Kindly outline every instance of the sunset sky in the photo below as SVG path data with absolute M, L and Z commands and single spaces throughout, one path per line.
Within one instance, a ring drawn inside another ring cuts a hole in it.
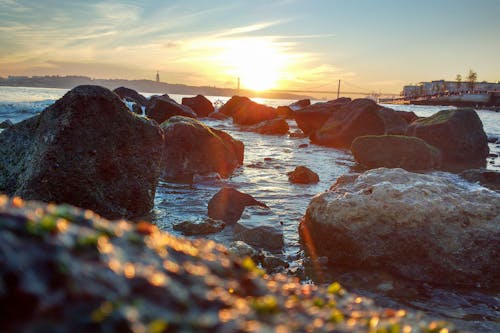
M 477 72 L 479 81 L 500 81 L 500 0 L 431 0 L 427 1 L 383 0 L 283 0 L 219 1 L 215 0 L 143 1 L 30 1 L 0 0 L 0 76 L 15 75 L 83 75 L 98 78 L 154 79 L 157 69 L 163 82 L 234 87 L 239 76 L 243 88 L 262 89 L 273 88 L 284 89 L 335 90 L 338 78 L 345 82 L 345 89 L 378 91 L 399 93 L 403 85 L 426 80 L 453 79 L 459 72 L 464 77 L 471 67 Z

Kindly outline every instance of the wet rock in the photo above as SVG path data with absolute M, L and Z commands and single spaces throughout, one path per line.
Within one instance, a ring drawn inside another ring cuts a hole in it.
M 284 245 L 283 232 L 275 227 L 266 225 L 264 226 L 248 227 L 238 223 L 234 227 L 234 239 L 240 240 L 253 246 L 259 248 L 270 250 L 278 250 L 282 249 Z
M 300 225 L 300 234 L 306 246 L 317 255 L 326 255 L 334 263 L 363 267 L 385 268 L 409 279 L 439 284 L 466 285 L 499 288 L 500 267 L 494 263 L 498 262 L 500 233 L 500 194 L 480 187 L 474 188 L 456 181 L 455 175 L 443 173 L 438 175 L 410 173 L 402 169 L 389 169 L 381 168 L 368 171 L 356 178 L 341 179 L 328 191 L 313 198 Z
M 438 327 L 454 330 L 450 324 L 431 322 L 418 313 L 403 311 L 401 315 L 390 315 L 398 311 L 375 306 L 372 300 L 348 293 L 336 282 L 327 287 L 299 283 L 298 279 L 282 275 L 266 276 L 250 259 L 239 260 L 229 255 L 224 247 L 212 241 L 180 239 L 159 231 L 157 227 L 146 222 L 107 221 L 88 211 L 78 210 L 68 206 L 41 205 L 0 196 L 0 282 L 0 304 L 2 308 L 0 326 L 4 332 L 127 332 L 137 331 L 158 332 L 237 332 L 250 331 L 271 332 L 279 328 L 285 331 L 300 332 L 366 331 L 366 324 L 374 315 L 378 318 L 375 327 L 391 332 L 402 327 L 408 327 L 414 332 L 427 332 Z M 317 322 L 324 324 L 318 328 Z
M 378 105 L 370 99 L 357 99 L 349 103 L 342 105 L 342 107 L 331 115 L 321 128 L 310 135 L 310 139 L 314 143 L 327 146 L 341 148 L 349 148 L 356 137 L 367 135 L 381 135 L 385 133 L 385 122 L 379 111 L 382 107 Z
M 301 144 L 297 147 L 300 148 L 306 148 L 310 145 L 306 144 Z
M 283 272 L 289 267 L 289 264 L 285 261 L 277 256 L 274 255 L 266 251 L 260 251 L 258 255 L 259 257 L 258 261 L 266 271 L 266 272 L 270 273 L 274 273 Z
M 488 142 L 491 143 L 496 143 L 498 142 L 498 138 L 496 137 L 487 137 Z
M 276 112 L 277 116 L 286 119 L 294 119 L 295 114 L 294 112 L 290 107 L 286 106 L 279 106 L 276 108 Z
M 500 191 L 500 172 L 494 170 L 490 170 L 483 168 L 478 169 L 474 169 L 466 170 L 460 173 L 460 176 L 470 182 L 477 183 L 494 191 Z
M 413 122 L 408 128 L 406 135 L 419 137 L 431 145 L 441 150 L 443 164 L 443 168 L 455 171 L 485 166 L 487 156 L 489 151 L 486 134 L 484 132 L 482 123 L 476 112 L 472 109 L 454 109 L 452 110 L 444 110 L 437 113 L 430 117 Z
M 334 112 L 340 110 L 342 106 L 347 104 L 352 100 L 349 98 L 340 98 L 338 99 L 321 103 L 316 103 L 299 109 L 295 111 L 295 119 L 299 128 L 307 135 L 321 128 Z
M 149 101 L 146 108 L 146 116 L 158 122 L 160 125 L 171 117 L 176 116 L 181 116 L 193 118 L 196 118 L 196 113 L 187 106 L 179 104 L 177 102 L 166 95 L 161 96 L 152 96 Z
M 315 183 L 319 182 L 319 176 L 314 172 L 310 169 L 304 166 L 298 166 L 292 171 L 287 173 L 289 181 L 293 183 L 302 184 L 308 184 Z
M 137 102 L 140 106 L 147 106 L 148 102 L 148 99 L 134 90 L 129 88 L 123 87 L 119 87 L 112 91 L 116 94 L 122 99 L 129 99 L 129 100 Z
M 234 139 L 228 134 L 205 125 L 201 122 L 195 119 L 179 116 L 175 116 L 160 125 L 164 132 L 165 138 L 163 153 L 164 167 L 161 177 L 182 182 L 192 182 L 193 176 L 197 174 L 202 175 L 208 174 L 216 172 L 221 176 L 225 178 L 229 177 L 235 169 L 243 163 L 244 147 L 242 142 Z
M 187 98 L 182 98 L 182 104 L 187 106 L 191 108 L 196 114 L 199 117 L 206 117 L 210 114 L 214 112 L 214 107 L 212 103 L 205 97 L 201 95 L 196 95 L 198 96 Z
M 423 140 L 415 137 L 411 137 L 390 135 L 383 135 L 381 136 L 364 136 L 356 138 L 352 144 L 351 149 L 353 155 L 356 161 L 367 168 L 376 168 L 380 167 L 395 168 L 402 168 L 408 170 L 426 170 L 439 168 L 441 164 L 441 152 L 436 148 L 428 144 Z
M 234 224 L 239 220 L 246 206 L 258 206 L 268 208 L 265 204 L 255 199 L 250 195 L 240 192 L 234 188 L 224 187 L 213 196 L 208 203 L 208 216 L 214 219 L 222 220 L 228 224 Z
M 406 111 L 396 111 L 397 114 L 406 121 L 407 124 L 411 124 L 411 123 L 419 118 L 414 112 Z
M 219 120 L 225 120 L 230 118 L 230 117 L 220 112 L 214 112 L 210 114 L 209 113 L 208 118 Z
M 290 104 L 289 107 L 291 110 L 296 111 L 297 111 L 310 105 L 311 105 L 311 103 L 310 99 L 302 99 Z
M 289 130 L 289 126 L 286 120 L 282 118 L 272 119 L 273 120 L 264 121 L 248 128 L 248 130 L 261 134 L 274 135 L 282 135 L 287 134 Z
M 215 233 L 219 232 L 223 230 L 225 226 L 224 222 L 219 220 L 215 220 L 211 218 L 207 218 L 203 220 L 193 221 L 186 221 L 176 224 L 174 224 L 173 229 L 181 232 L 185 235 L 201 235 Z
M 389 108 L 379 108 L 378 112 L 384 122 L 385 134 L 392 135 L 404 135 L 406 131 L 408 126 L 408 122 L 402 117 L 401 118 L 400 112 L 393 110 Z
M 304 138 L 308 136 L 303 132 L 300 130 L 294 130 L 296 131 L 290 132 L 290 138 Z
M 6 129 L 12 127 L 14 124 L 8 119 L 0 123 L 0 129 Z
M 134 103 L 132 106 L 132 112 L 136 113 L 134 114 L 142 115 L 143 111 L 141 105 L 137 104 L 139 103 Z
M 49 202 L 66 203 L 93 210 L 102 215 L 111 218 L 139 216 L 147 213 L 152 207 L 160 170 L 163 139 L 162 131 L 156 123 L 132 114 L 117 95 L 105 88 L 94 86 L 79 86 L 70 91 L 40 114 L 3 131 L 0 135 L 0 191 L 12 195 Z
M 265 105 L 254 102 L 247 97 L 233 96 L 230 100 L 223 105 L 218 111 L 232 117 L 234 123 L 241 125 L 254 125 L 264 121 L 273 119 L 277 117 L 276 109 Z
M 228 252 L 232 255 L 238 258 L 242 259 L 246 257 L 249 257 L 253 259 L 251 260 L 257 261 L 259 252 L 251 246 L 246 243 L 242 241 L 235 241 L 231 242 L 228 248 Z

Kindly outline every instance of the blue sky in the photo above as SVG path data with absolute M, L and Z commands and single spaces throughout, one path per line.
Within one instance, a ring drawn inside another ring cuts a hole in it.
M 19 75 L 73 74 L 104 78 L 153 79 L 157 69 L 165 82 L 201 85 L 234 86 L 237 77 L 242 77 L 242 85 L 249 87 L 327 90 L 335 89 L 337 80 L 341 79 L 353 89 L 393 92 L 400 92 L 402 85 L 432 79 L 453 79 L 459 72 L 464 77 L 471 67 L 477 72 L 479 80 L 500 81 L 500 0 L 436 0 L 432 1 L 380 0 L 324 0 L 178 1 L 32 1 L 0 0 L 0 76 Z

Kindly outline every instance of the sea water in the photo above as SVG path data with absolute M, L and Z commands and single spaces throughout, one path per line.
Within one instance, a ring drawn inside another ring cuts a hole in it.
M 245 210 L 241 220 L 242 224 L 259 225 L 271 225 L 282 231 L 285 245 L 283 249 L 274 253 L 287 261 L 293 267 L 301 268 L 307 261 L 299 242 L 298 225 L 312 197 L 328 189 L 340 175 L 350 172 L 355 163 L 349 150 L 327 148 L 311 144 L 307 138 L 291 138 L 287 136 L 268 136 L 239 130 L 231 121 L 202 120 L 208 125 L 227 132 L 245 144 L 245 163 L 228 180 L 215 177 L 200 177 L 192 184 L 182 184 L 160 181 L 156 195 L 154 209 L 150 217 L 162 229 L 178 235 L 173 229 L 173 225 L 182 221 L 206 218 L 208 201 L 222 186 L 229 186 L 251 195 L 268 206 L 269 210 L 257 209 Z M 312 277 L 312 282 L 338 280 L 352 291 L 373 298 L 382 305 L 397 308 L 402 307 L 421 310 L 431 315 L 452 321 L 460 328 L 475 331 L 500 331 L 500 297 L 496 291 L 486 291 L 479 289 L 444 288 L 403 280 L 383 272 L 353 270 L 340 268 L 325 270 L 321 279 Z M 68 91 L 63 89 L 0 87 L 0 123 L 8 118 L 15 123 L 39 113 Z M 319 175 L 320 182 L 312 185 L 290 184 L 286 173 L 301 165 L 307 166 Z M 488 136 L 500 138 L 500 113 L 484 110 L 477 110 Z M 429 116 L 447 107 L 402 105 L 386 105 L 397 110 L 412 111 L 421 116 Z M 228 228 L 220 233 L 208 237 L 228 245 L 233 239 L 232 229 Z M 272 106 L 287 105 L 294 101 L 288 100 L 254 99 L 258 102 Z M 500 169 L 500 158 L 491 156 L 488 160 L 488 169 Z M 207 96 L 215 105 L 220 105 L 230 98 L 220 96 Z M 490 153 L 500 155 L 500 143 L 490 145 Z M 183 95 L 169 95 L 180 103 Z M 289 121 L 292 131 L 298 129 L 294 121 Z M 143 94 L 148 97 L 153 94 Z

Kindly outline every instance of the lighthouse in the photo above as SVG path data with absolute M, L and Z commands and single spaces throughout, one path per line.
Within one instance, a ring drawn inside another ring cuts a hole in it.
M 160 82 L 160 79 L 159 72 L 157 69 L 156 78 L 156 82 Z

